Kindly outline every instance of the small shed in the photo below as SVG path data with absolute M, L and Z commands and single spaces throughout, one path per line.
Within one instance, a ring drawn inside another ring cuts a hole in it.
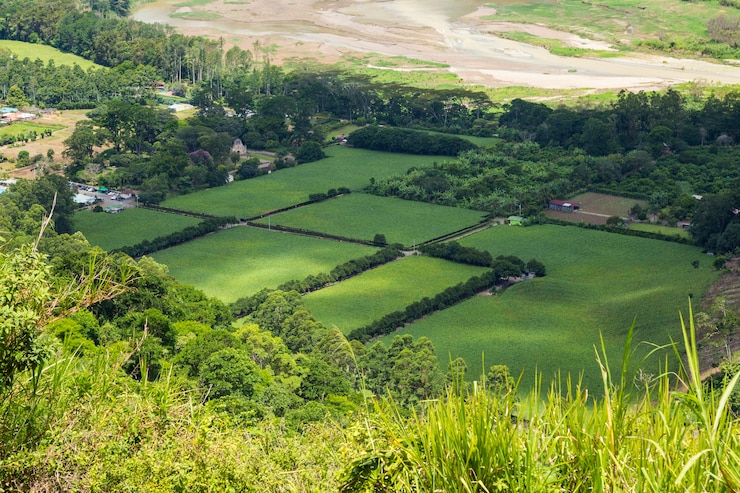
M 564 212 L 573 212 L 581 208 L 581 202 L 562 200 L 554 199 L 550 200 L 548 205 L 549 209 Z
M 524 219 L 523 217 L 519 216 L 512 215 L 507 218 L 505 222 L 509 225 L 514 225 L 518 226 L 522 225 L 522 223 Z

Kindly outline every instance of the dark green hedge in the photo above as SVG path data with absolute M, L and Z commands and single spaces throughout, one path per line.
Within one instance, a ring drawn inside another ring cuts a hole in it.
M 379 127 L 374 125 L 364 127 L 353 132 L 348 136 L 347 143 L 355 147 L 390 152 L 426 155 L 435 155 L 456 156 L 464 151 L 476 149 L 476 145 L 465 139 L 449 135 L 433 134 L 426 132 L 400 128 Z
M 125 253 L 132 257 L 139 257 L 156 252 L 163 249 L 178 245 L 215 231 L 228 224 L 236 223 L 236 218 L 209 218 L 194 226 L 190 226 L 180 231 L 175 232 L 168 235 L 157 237 L 151 240 L 145 240 L 133 246 L 126 246 L 113 250 Z

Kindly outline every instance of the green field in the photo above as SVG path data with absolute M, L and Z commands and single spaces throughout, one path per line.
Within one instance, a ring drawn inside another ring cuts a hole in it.
M 163 206 L 184 210 L 201 212 L 221 216 L 235 216 L 242 219 L 256 216 L 308 200 L 308 196 L 313 193 L 325 193 L 331 188 L 346 187 L 353 190 L 359 189 L 367 185 L 371 178 L 380 179 L 400 173 L 405 173 L 409 168 L 430 165 L 440 158 L 425 156 L 416 156 L 355 149 L 342 146 L 332 146 L 324 149 L 328 157 L 319 161 L 277 171 L 254 179 L 237 182 L 224 186 L 172 198 L 164 202 Z
M 667 236 L 676 236 L 687 239 L 692 238 L 688 230 L 681 228 L 660 225 L 649 223 L 633 223 L 629 225 L 629 229 L 661 234 Z
M 384 234 L 388 243 L 400 243 L 408 247 L 478 223 L 486 216 L 483 212 L 386 197 L 381 197 L 360 193 L 353 193 L 288 211 L 257 221 L 264 224 L 272 224 L 313 231 L 350 238 L 372 241 L 376 233 Z
M 494 255 L 516 255 L 526 261 L 535 257 L 547 266 L 547 276 L 522 282 L 495 296 L 475 298 L 428 317 L 402 330 L 417 337 L 426 335 L 434 342 L 441 364 L 446 369 L 450 358 L 463 357 L 469 365 L 471 375 L 479 375 L 483 357 L 486 365 L 507 364 L 515 374 L 525 370 L 524 388 L 529 389 L 535 369 L 542 372 L 546 382 L 558 372 L 575 376 L 584 371 L 584 383 L 592 389 L 600 389 L 600 375 L 594 359 L 594 347 L 599 345 L 599 334 L 603 333 L 612 362 L 619 363 L 628 327 L 636 319 L 636 341 L 649 341 L 662 344 L 680 336 L 679 310 L 686 314 L 690 294 L 697 308 L 701 296 L 719 274 L 712 267 L 712 258 L 702 254 L 699 248 L 667 242 L 631 237 L 568 226 L 545 225 L 523 228 L 495 227 L 461 240 L 462 245 L 488 250 Z M 657 372 L 657 360 L 653 359 L 650 371 Z M 698 269 L 690 265 L 695 259 L 701 263 Z M 642 344 L 643 355 L 648 346 Z
M 151 239 L 181 230 L 187 227 L 199 224 L 201 220 L 197 218 L 160 212 L 142 208 L 132 208 L 116 214 L 97 213 L 87 210 L 83 210 L 76 213 L 73 220 L 74 228 L 83 233 L 91 245 L 97 245 L 106 250 L 134 245 L 142 241 Z
M 542 24 L 568 32 L 574 32 L 590 38 L 601 39 L 620 45 L 635 39 L 662 36 L 674 36 L 682 38 L 689 36 L 706 37 L 706 24 L 708 20 L 727 10 L 715 2 L 678 2 L 674 0 L 654 0 L 647 2 L 636 0 L 558 0 L 529 2 L 509 1 L 495 2 L 496 14 L 487 18 L 498 22 L 503 21 Z
M 208 294 L 228 303 L 245 296 L 251 295 L 265 287 L 274 288 L 287 281 L 331 271 L 335 266 L 352 259 L 372 254 L 376 249 L 350 243 L 333 241 L 248 227 L 234 227 L 151 255 L 156 260 L 167 265 L 171 274 L 182 283 L 192 285 Z
M 304 297 L 304 302 L 314 316 L 327 327 L 336 327 L 345 333 L 368 324 L 385 314 L 404 309 L 408 305 L 425 297 L 432 297 L 449 287 L 468 280 L 472 276 L 479 275 L 487 270 L 484 268 L 458 264 L 444 260 L 420 256 L 409 256 L 368 271 L 360 275 L 323 289 L 310 293 Z
M 54 60 L 56 65 L 67 65 L 71 66 L 75 64 L 79 65 L 85 72 L 89 67 L 101 68 L 103 67 L 76 55 L 68 53 L 64 53 L 53 47 L 46 45 L 7 40 L 0 40 L 0 50 L 7 49 L 21 59 L 28 58 L 32 60 L 40 59 L 46 63 L 50 60 Z
M 27 121 L 15 122 L 9 125 L 0 126 L 0 137 L 8 135 L 18 135 L 22 133 L 28 134 L 31 131 L 36 131 L 39 136 L 46 130 L 51 130 L 52 132 L 66 128 L 64 125 L 45 124 L 31 123 Z

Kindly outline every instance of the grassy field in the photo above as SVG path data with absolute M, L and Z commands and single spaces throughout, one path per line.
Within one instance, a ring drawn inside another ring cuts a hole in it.
M 542 38 L 525 32 L 517 31 L 496 32 L 497 37 L 509 39 L 537 46 L 542 46 L 552 53 L 559 56 L 584 57 L 584 56 L 605 58 L 618 56 L 621 54 L 617 51 L 595 50 L 573 47 L 558 39 Z
M 518 2 L 504 1 L 495 3 L 496 13 L 489 20 L 542 24 L 569 32 L 573 32 L 588 37 L 607 40 L 617 46 L 636 39 L 668 35 L 683 38 L 689 36 L 706 37 L 706 24 L 708 20 L 728 10 L 713 2 L 680 2 L 673 0 L 655 0 L 648 2 L 637 0 L 560 0 L 556 1 Z
M 142 241 L 171 233 L 199 223 L 201 219 L 140 208 L 132 208 L 116 214 L 96 213 L 87 210 L 83 210 L 76 213 L 73 221 L 75 229 L 82 232 L 92 245 L 97 245 L 106 250 L 137 244 Z
M 408 168 L 430 165 L 440 157 L 418 156 L 355 149 L 342 146 L 330 146 L 325 151 L 328 157 L 319 161 L 281 170 L 253 179 L 233 183 L 227 186 L 210 189 L 195 193 L 176 197 L 165 201 L 162 206 L 223 216 L 235 216 L 239 218 L 248 218 L 308 200 L 308 196 L 313 193 L 325 193 L 331 188 L 345 187 L 355 190 L 363 187 L 368 184 L 371 178 L 379 179 L 399 173 L 405 173 Z
M 345 242 L 338 242 L 247 227 L 235 227 L 156 253 L 152 257 L 168 266 L 171 274 L 184 284 L 192 285 L 208 294 L 228 303 L 252 294 L 264 287 L 274 288 L 287 281 L 330 271 L 337 265 L 352 259 L 372 254 L 376 249 Z
M 403 309 L 408 305 L 425 297 L 432 297 L 446 288 L 466 281 L 471 277 L 483 273 L 487 269 L 454 263 L 444 260 L 420 256 L 410 256 L 376 268 L 332 286 L 309 294 L 304 297 L 304 302 L 314 316 L 328 327 L 336 327 L 345 333 L 368 324 L 379 318 L 384 314 Z
M 31 131 L 36 131 L 39 136 L 36 140 L 41 140 L 40 134 L 46 130 L 51 130 L 52 132 L 66 128 L 64 125 L 60 125 L 37 123 L 32 123 L 27 121 L 11 123 L 10 125 L 5 125 L 0 127 L 0 136 L 11 135 L 18 135 L 22 133 L 28 134 Z
M 19 41 L 5 40 L 0 40 L 0 49 L 7 49 L 21 59 L 26 58 L 33 60 L 40 59 L 46 63 L 50 60 L 54 60 L 56 65 L 67 65 L 71 66 L 75 64 L 79 65 L 85 72 L 89 67 L 101 68 L 103 67 L 76 55 L 68 53 L 64 53 L 57 49 L 47 45 L 28 43 Z
M 461 355 L 469 365 L 471 375 L 478 375 L 483 359 L 487 367 L 494 364 L 507 364 L 515 374 L 524 371 L 524 389 L 530 388 L 535 370 L 543 373 L 546 381 L 559 372 L 577 377 L 582 371 L 584 382 L 592 389 L 600 389 L 600 375 L 594 359 L 594 347 L 599 345 L 599 334 L 603 334 L 612 361 L 619 362 L 629 325 L 636 320 L 636 340 L 664 344 L 680 335 L 679 311 L 686 313 L 689 298 L 692 294 L 697 308 L 701 296 L 718 275 L 712 267 L 712 258 L 702 254 L 698 248 L 661 241 L 630 237 L 573 227 L 547 225 L 524 228 L 496 227 L 463 239 L 460 244 L 488 250 L 494 255 L 516 255 L 526 261 L 535 257 L 547 266 L 547 276 L 522 282 L 495 296 L 477 297 L 411 325 L 401 332 L 432 338 L 442 366 L 446 368 L 450 359 Z M 658 371 L 656 357 L 648 368 L 654 373 Z M 642 344 L 640 354 L 645 354 L 650 346 Z M 701 263 L 698 269 L 690 265 L 695 259 Z
M 643 208 L 647 207 L 648 203 L 646 200 L 635 199 L 591 192 L 587 192 L 573 197 L 572 200 L 582 203 L 582 210 L 587 212 L 607 215 L 612 216 L 626 216 L 634 205 L 638 204 Z
M 629 229 L 656 233 L 668 236 L 676 236 L 687 239 L 691 237 L 687 229 L 660 225 L 649 223 L 633 223 L 629 225 Z
M 388 243 L 399 243 L 410 247 L 414 244 L 429 240 L 480 222 L 486 216 L 482 212 L 410 201 L 395 198 L 381 197 L 360 193 L 354 193 L 288 211 L 257 221 L 264 224 L 274 224 L 351 238 L 372 241 L 376 233 L 384 234 Z

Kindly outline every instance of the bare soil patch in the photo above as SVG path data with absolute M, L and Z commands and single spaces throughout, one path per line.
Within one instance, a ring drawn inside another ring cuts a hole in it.
M 25 150 L 32 156 L 40 154 L 46 156 L 49 149 L 54 150 L 54 161 L 60 163 L 67 163 L 62 154 L 65 148 L 64 141 L 71 135 L 74 130 L 76 122 L 88 118 L 84 115 L 88 110 L 65 110 L 42 116 L 33 122 L 61 125 L 65 125 L 64 129 L 54 131 L 51 136 L 24 144 L 20 146 L 0 146 L 0 153 L 15 160 L 19 152 Z M 35 174 L 33 166 L 16 169 L 9 163 L 2 163 L 2 170 L 8 172 L 13 178 L 33 178 Z
M 555 219 L 572 222 L 582 222 L 588 224 L 605 224 L 609 216 L 607 215 L 592 213 L 586 211 L 564 212 L 552 210 L 546 210 L 545 212 L 546 216 Z

